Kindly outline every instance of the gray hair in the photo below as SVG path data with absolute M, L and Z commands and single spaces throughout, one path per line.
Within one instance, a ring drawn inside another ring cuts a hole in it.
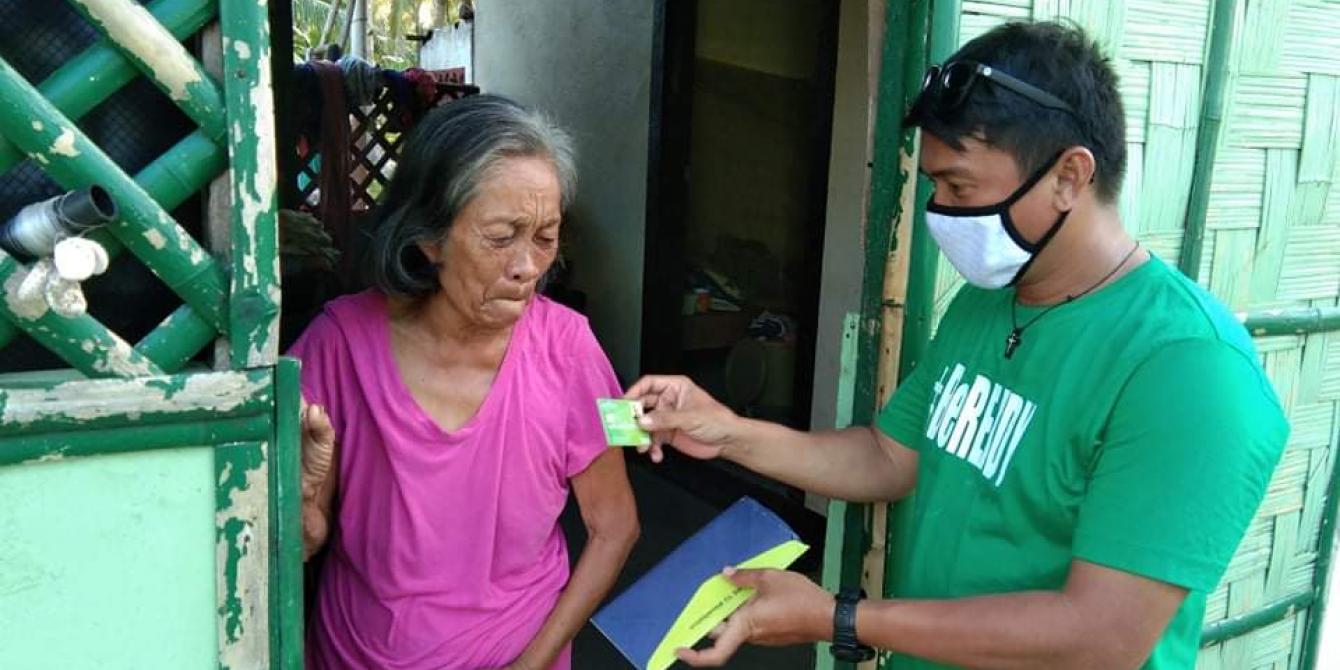
M 575 154 L 571 137 L 545 115 L 499 96 L 478 95 L 450 102 L 424 116 L 404 143 L 395 173 L 376 210 L 376 219 L 370 251 L 371 282 L 388 296 L 416 299 L 429 297 L 440 289 L 437 271 L 418 247 L 419 242 L 444 240 L 460 212 L 478 193 L 482 183 L 501 160 L 522 157 L 548 158 L 557 170 L 563 211 L 567 209 L 575 195 L 576 181 Z

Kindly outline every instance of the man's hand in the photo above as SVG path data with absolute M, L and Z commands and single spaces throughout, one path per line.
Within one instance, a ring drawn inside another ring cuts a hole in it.
M 728 568 L 724 574 L 736 586 L 754 589 L 756 594 L 726 621 L 715 628 L 709 636 L 716 642 L 712 648 L 700 651 L 679 648 L 676 656 L 693 667 L 715 667 L 723 665 L 743 643 L 771 646 L 809 643 L 831 639 L 833 634 L 832 620 L 835 608 L 835 598 L 801 574 L 778 570 L 734 570 Z
M 742 420 L 732 411 L 717 401 L 686 377 L 680 376 L 649 376 L 641 379 L 625 394 L 625 398 L 640 402 L 647 413 L 641 420 L 642 428 L 652 433 L 652 445 L 638 448 L 641 454 L 650 451 L 653 462 L 663 461 L 663 445 L 669 444 L 690 457 L 707 460 L 719 457 L 737 438 Z

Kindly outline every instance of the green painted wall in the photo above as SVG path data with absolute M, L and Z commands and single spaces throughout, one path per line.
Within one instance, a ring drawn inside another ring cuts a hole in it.
M 0 658 L 2 667 L 26 670 L 204 670 L 218 667 L 215 559 L 215 495 L 213 448 L 201 447 L 71 459 L 46 463 L 0 467 Z

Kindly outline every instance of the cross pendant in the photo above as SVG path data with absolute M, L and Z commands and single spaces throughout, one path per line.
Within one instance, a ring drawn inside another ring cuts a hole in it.
M 1021 343 L 1021 335 L 1020 330 L 1016 328 L 1007 336 L 1005 344 L 1004 355 L 1005 359 L 1011 359 L 1013 354 Z

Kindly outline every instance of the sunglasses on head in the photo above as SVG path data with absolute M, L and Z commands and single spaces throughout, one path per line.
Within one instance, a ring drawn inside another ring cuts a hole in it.
M 1054 95 L 991 66 L 973 61 L 953 61 L 943 66 L 933 65 L 926 72 L 919 95 L 903 121 L 903 127 L 919 126 L 927 113 L 933 110 L 940 116 L 951 114 L 962 107 L 979 81 L 987 80 L 1044 107 L 1068 113 L 1078 121 L 1080 117 L 1069 104 Z

